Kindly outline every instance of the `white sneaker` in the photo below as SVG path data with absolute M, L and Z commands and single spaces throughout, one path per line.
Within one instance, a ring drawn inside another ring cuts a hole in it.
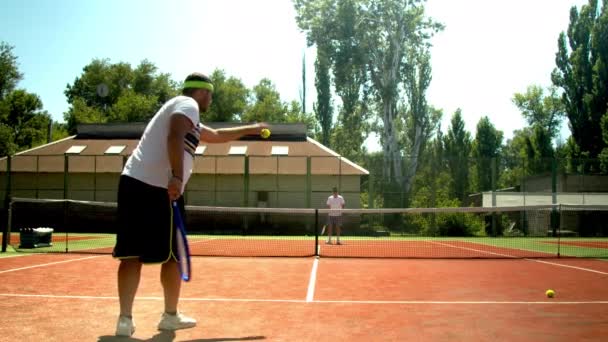
M 158 325 L 158 330 L 167 330 L 171 331 L 175 330 L 191 328 L 195 326 L 197 322 L 194 318 L 188 317 L 178 312 L 176 315 L 170 315 L 166 313 L 162 313 L 161 319 Z
M 118 336 L 123 336 L 130 337 L 135 331 L 135 327 L 136 327 L 133 319 L 121 315 L 118 320 L 115 335 Z

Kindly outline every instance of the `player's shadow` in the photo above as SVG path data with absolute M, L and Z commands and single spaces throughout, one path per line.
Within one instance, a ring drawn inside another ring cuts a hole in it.
M 100 336 L 97 342 L 173 342 L 176 336 L 175 332 L 171 331 L 162 331 L 155 335 L 149 339 L 141 339 L 129 337 L 105 336 Z M 209 342 L 248 341 L 263 340 L 267 338 L 264 336 L 248 336 L 244 337 L 222 337 L 201 339 L 181 340 L 179 342 Z

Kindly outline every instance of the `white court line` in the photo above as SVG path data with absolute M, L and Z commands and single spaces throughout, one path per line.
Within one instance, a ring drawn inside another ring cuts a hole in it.
M 608 272 L 604 272 L 592 269 L 568 265 L 552 262 L 545 261 L 534 259 L 526 258 L 522 258 L 523 260 L 541 263 L 559 267 L 570 268 L 589 272 L 596 273 L 604 275 L 608 275 Z M 477 252 L 490 254 L 510 258 L 517 259 L 517 257 L 512 256 L 504 254 L 486 251 L 458 246 L 433 241 L 430 242 L 444 246 L 455 248 L 468 250 Z
M 98 256 L 93 256 L 75 259 L 66 260 L 62 261 L 55 262 L 43 264 L 35 265 L 24 267 L 0 271 L 0 274 L 6 273 L 23 270 L 34 268 L 43 267 L 58 264 L 66 263 L 76 261 L 80 261 L 95 258 L 104 257 L 107 255 L 96 255 Z
M 315 287 L 316 285 L 317 271 L 318 267 L 319 259 L 315 257 L 314 259 L 312 268 L 309 281 L 306 299 L 306 302 L 312 302 L 314 298 Z
M 337 300 L 319 300 L 314 303 L 320 303 L 353 304 L 398 304 L 421 305 L 497 305 L 501 304 L 508 305 L 520 305 L 539 304 L 564 305 L 587 304 L 608 304 L 608 301 L 562 301 L 564 302 L 556 301 L 359 301 Z
M 392 301 L 370 300 L 366 301 L 350 300 L 317 300 L 310 302 L 304 300 L 276 299 L 254 299 L 220 298 L 180 298 L 180 301 L 193 302 L 233 302 L 256 303 L 294 303 L 307 304 L 311 303 L 318 304 L 353 304 L 376 305 L 476 305 L 584 305 L 597 304 L 604 305 L 608 304 L 608 300 L 604 301 L 560 301 L 556 300 L 544 301 L 398 301 Z M 0 293 L 0 297 L 27 298 L 71 299 L 98 300 L 118 300 L 118 296 L 88 296 L 66 295 L 21 294 Z M 164 301 L 164 297 L 136 297 L 136 300 Z
M 203 239 L 196 239 L 188 240 L 189 244 L 192 245 L 196 244 L 203 243 L 211 242 L 215 240 L 217 240 L 220 238 L 205 238 Z
M 550 265 L 568 268 L 576 269 L 584 271 L 596 273 L 604 275 L 608 275 L 608 272 L 604 272 L 596 270 L 580 267 L 562 264 L 545 261 L 532 259 L 525 259 L 527 260 Z
M 516 259 L 518 258 L 510 255 L 498 253 L 482 250 L 481 250 L 459 246 L 451 245 L 452 244 L 443 243 L 436 241 L 430 241 L 431 243 L 458 249 L 462 249 L 477 252 L 494 255 L 508 258 L 512 258 Z

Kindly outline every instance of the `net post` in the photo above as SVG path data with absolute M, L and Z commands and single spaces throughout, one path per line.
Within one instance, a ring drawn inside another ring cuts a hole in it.
M 7 248 L 10 238 L 10 214 L 11 192 L 11 158 L 10 154 L 7 157 L 6 182 L 6 189 L 4 201 L 4 208 L 7 212 L 7 226 L 3 230 L 1 251 L 6 253 Z
M 65 253 L 69 253 L 69 246 L 68 248 L 69 243 L 68 228 L 69 208 L 69 206 L 68 208 L 69 203 L 67 199 L 64 199 L 63 206 L 64 215 L 63 220 L 64 226 L 63 228 L 65 232 Z
M 3 232 L 2 247 L 2 252 L 6 252 L 8 244 L 10 239 L 12 220 L 12 200 L 11 202 L 9 198 L 8 200 L 7 211 L 7 222 L 6 227 L 5 227 Z
M 65 253 L 68 253 L 68 235 L 67 231 L 68 217 L 68 204 L 67 199 L 69 195 L 68 191 L 69 175 L 69 156 L 66 152 L 64 155 L 64 174 L 63 201 L 64 199 L 63 206 L 63 228 L 65 231 Z
M 318 215 L 318 210 L 319 209 L 315 208 L 315 221 L 314 225 L 315 237 L 314 251 L 314 255 L 318 257 L 319 255 L 318 250 L 319 252 L 319 247 L 318 249 L 319 243 Z

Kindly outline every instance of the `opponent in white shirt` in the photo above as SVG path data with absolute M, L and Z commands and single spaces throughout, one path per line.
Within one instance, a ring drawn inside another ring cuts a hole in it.
M 328 216 L 327 224 L 328 232 L 328 237 L 326 241 L 327 244 L 331 244 L 332 234 L 334 226 L 336 231 L 336 242 L 339 246 L 341 244 L 340 237 L 342 222 L 342 213 L 341 209 L 345 208 L 345 202 L 343 197 L 340 194 L 339 196 L 337 187 L 333 187 L 333 194 L 329 196 L 326 203 L 329 210 L 331 210 Z

